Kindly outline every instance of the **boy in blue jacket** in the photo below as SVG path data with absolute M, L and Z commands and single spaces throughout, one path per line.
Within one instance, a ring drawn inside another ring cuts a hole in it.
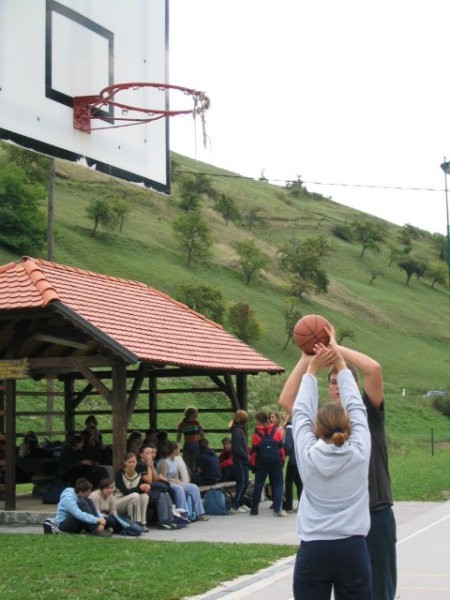
M 92 483 L 88 480 L 84 478 L 78 478 L 74 488 L 70 487 L 65 489 L 62 493 L 57 507 L 57 511 L 55 521 L 60 531 L 70 533 L 79 533 L 83 530 L 93 535 L 104 537 L 110 537 L 111 535 L 109 528 L 105 530 L 108 525 L 108 518 L 98 514 L 94 504 L 89 498 L 89 496 L 93 488 Z

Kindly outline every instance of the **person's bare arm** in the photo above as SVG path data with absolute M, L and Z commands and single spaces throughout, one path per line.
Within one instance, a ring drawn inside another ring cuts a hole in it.
M 302 353 L 300 359 L 290 374 L 284 385 L 279 398 L 279 404 L 284 411 L 290 416 L 292 415 L 292 411 L 302 378 L 306 372 L 313 356 Z
M 363 353 L 343 346 L 337 345 L 337 350 L 343 357 L 345 361 L 354 365 L 363 376 L 363 388 L 375 409 L 380 410 L 383 400 L 383 377 L 381 367 L 379 363 L 367 355 Z

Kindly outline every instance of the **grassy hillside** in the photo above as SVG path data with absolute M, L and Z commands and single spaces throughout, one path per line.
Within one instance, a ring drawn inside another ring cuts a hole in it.
M 321 235 L 334 242 L 336 249 L 323 263 L 330 281 L 328 294 L 307 296 L 299 303 L 302 313 L 321 313 L 338 328 L 350 328 L 354 337 L 343 342 L 370 354 L 382 364 L 385 377 L 388 425 L 395 487 L 405 470 L 404 461 L 418 449 L 422 450 L 426 472 L 439 472 L 422 495 L 428 497 L 438 497 L 442 490 L 450 489 L 448 449 L 444 445 L 450 442 L 449 420 L 438 413 L 421 396 L 430 389 L 450 389 L 450 334 L 449 301 L 447 289 L 424 279 L 413 278 L 407 287 L 405 273 L 396 266 L 389 266 L 389 242 L 398 244 L 399 227 L 374 217 L 369 217 L 385 229 L 385 235 L 380 254 L 367 253 L 360 259 L 361 247 L 334 237 L 331 230 L 335 225 L 348 223 L 360 213 L 316 194 L 304 193 L 298 200 L 291 197 L 286 190 L 263 182 L 233 177 L 225 171 L 174 154 L 175 176 L 172 197 L 166 196 L 125 183 L 73 164 L 58 161 L 55 206 L 55 261 L 73 266 L 141 281 L 174 296 L 177 282 L 195 280 L 220 289 L 226 301 L 246 301 L 263 325 L 263 335 L 254 347 L 289 371 L 298 359 L 298 351 L 292 342 L 284 349 L 286 339 L 284 319 L 281 310 L 283 300 L 288 296 L 287 277 L 278 267 L 277 253 L 281 245 L 292 240 Z M 207 264 L 194 264 L 189 270 L 185 266 L 185 256 L 174 239 L 171 222 L 183 213 L 178 204 L 177 172 L 197 170 L 209 174 L 216 190 L 233 198 L 241 210 L 258 207 L 265 220 L 250 231 L 245 227 L 225 222 L 209 200 L 203 199 L 202 212 L 211 229 L 214 240 L 212 257 Z M 92 224 L 86 216 L 86 208 L 92 198 L 124 198 L 131 209 L 122 232 L 101 232 L 92 238 Z M 234 243 L 251 237 L 270 258 L 270 264 L 258 281 L 247 287 L 237 265 L 238 257 L 233 248 Z M 249 378 L 250 396 L 262 394 L 265 404 L 275 407 L 285 376 Z M 414 250 L 434 261 L 436 253 L 429 235 L 424 232 L 413 243 Z M 19 257 L 0 247 L 0 265 Z M 433 457 L 430 451 L 431 428 L 437 443 Z M 371 274 L 375 270 L 378 277 L 370 284 Z M 45 211 L 47 200 L 43 199 L 42 207 Z

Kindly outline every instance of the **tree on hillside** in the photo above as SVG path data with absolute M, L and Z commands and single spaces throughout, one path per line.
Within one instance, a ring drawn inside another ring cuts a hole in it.
M 298 320 L 302 317 L 302 313 L 300 307 L 298 303 L 298 299 L 294 297 L 289 297 L 283 300 L 282 313 L 285 320 L 285 326 L 286 340 L 282 350 L 285 350 L 292 339 L 294 327 Z
M 21 168 L 24 172 L 28 183 L 46 185 L 48 184 L 48 180 L 50 165 L 50 157 L 34 152 L 25 149 L 11 144 L 5 144 L 4 147 L 7 161 L 16 165 Z
M 304 191 L 303 182 L 300 175 L 297 175 L 297 179 L 293 181 L 289 181 L 286 186 L 286 189 L 290 195 L 297 199 L 304 195 Z
M 118 199 L 113 201 L 111 209 L 116 215 L 119 227 L 119 231 L 122 232 L 122 231 L 126 216 L 130 213 L 130 208 L 128 204 L 125 200 L 120 200 Z
M 323 293 L 327 293 L 329 282 L 327 275 L 321 265 L 321 259 L 330 253 L 335 248 L 322 236 L 315 238 L 308 238 L 301 242 L 297 240 L 293 240 L 289 243 L 284 245 L 279 251 L 280 257 L 279 265 L 282 270 L 290 274 L 291 289 L 290 294 L 295 297 L 300 298 L 306 293 L 313 291 L 317 294 Z
M 39 211 L 39 203 L 45 196 L 45 191 L 40 185 L 27 183 L 27 177 L 25 171 L 13 163 L 5 164 L 5 160 L 0 162 L 0 245 L 22 253 L 32 255 L 40 251 L 44 247 L 46 239 L 46 223 L 45 216 Z
M 186 251 L 186 266 L 190 268 L 192 261 L 204 261 L 210 255 L 212 243 L 212 239 L 209 227 L 203 219 L 199 211 L 189 211 L 189 213 L 180 217 L 171 224 L 175 235 L 180 245 Z
M 204 315 L 215 322 L 222 324 L 225 311 L 225 304 L 222 294 L 219 289 L 193 280 L 181 282 L 177 285 L 175 297 L 176 299 L 190 307 L 191 309 Z
M 345 241 L 350 242 L 353 240 L 353 233 L 351 228 L 348 224 L 344 223 L 339 223 L 332 227 L 332 232 L 334 236 Z
M 351 227 L 354 239 L 361 244 L 362 250 L 360 254 L 360 258 L 363 259 L 365 252 L 369 249 L 376 253 L 380 251 L 378 243 L 383 240 L 383 233 L 378 225 L 369 220 L 364 220 L 358 218 L 351 223 Z
M 244 275 L 246 285 L 250 285 L 250 282 L 259 275 L 259 273 L 262 269 L 266 268 L 269 262 L 268 256 L 260 250 L 252 239 L 248 239 L 236 243 L 234 246 L 240 258 L 240 267 Z
M 227 312 L 227 321 L 230 332 L 246 343 L 251 344 L 258 340 L 261 335 L 261 325 L 252 309 L 250 308 L 248 304 L 241 302 L 236 302 L 230 306 Z
M 236 223 L 240 221 L 241 216 L 235 202 L 231 197 L 224 194 L 220 194 L 216 199 L 214 204 L 215 210 L 221 214 L 225 221 L 226 226 L 231 221 Z
M 438 258 L 443 261 L 447 263 L 447 255 L 448 249 L 446 236 L 442 234 L 438 233 L 434 233 L 431 238 L 433 247 L 435 248 L 438 254 Z
M 394 263 L 398 264 L 398 261 L 406 254 L 405 251 L 392 244 L 388 244 L 389 252 L 389 265 L 390 267 Z
M 181 198 L 179 205 L 183 210 L 192 211 L 197 209 L 202 195 L 205 195 L 212 199 L 216 197 L 217 193 L 213 186 L 210 178 L 203 173 L 196 173 L 193 175 L 183 175 L 179 180 L 179 194 Z
M 105 230 L 110 230 L 114 228 L 120 220 L 117 214 L 113 209 L 111 202 L 104 200 L 97 200 L 93 199 L 86 209 L 86 214 L 88 218 L 93 220 L 94 223 L 91 235 L 95 237 L 99 227 Z
M 406 285 L 409 286 L 410 279 L 414 274 L 418 278 L 424 275 L 427 269 L 427 263 L 423 260 L 408 254 L 402 257 L 397 264 L 401 270 L 405 271 L 407 277 L 406 281 Z
M 435 284 L 446 285 L 448 281 L 448 273 L 447 266 L 441 261 L 437 261 L 431 263 L 428 268 L 426 274 L 432 281 L 431 287 L 434 288 Z
M 250 232 L 251 231 L 256 224 L 262 224 L 266 221 L 262 213 L 263 209 L 260 207 L 249 207 L 244 209 L 241 214 L 243 222 Z

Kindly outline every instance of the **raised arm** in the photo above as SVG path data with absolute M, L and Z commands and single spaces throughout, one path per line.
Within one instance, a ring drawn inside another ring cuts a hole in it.
M 380 411 L 383 401 L 383 379 L 381 367 L 379 363 L 367 355 L 363 353 L 343 346 L 337 345 L 337 350 L 343 357 L 345 361 L 354 365 L 363 376 L 363 389 L 374 407 Z
M 290 416 L 292 416 L 293 408 L 300 385 L 303 376 L 306 372 L 313 356 L 302 353 L 301 357 L 287 379 L 281 392 L 279 399 L 279 404 L 284 411 Z

